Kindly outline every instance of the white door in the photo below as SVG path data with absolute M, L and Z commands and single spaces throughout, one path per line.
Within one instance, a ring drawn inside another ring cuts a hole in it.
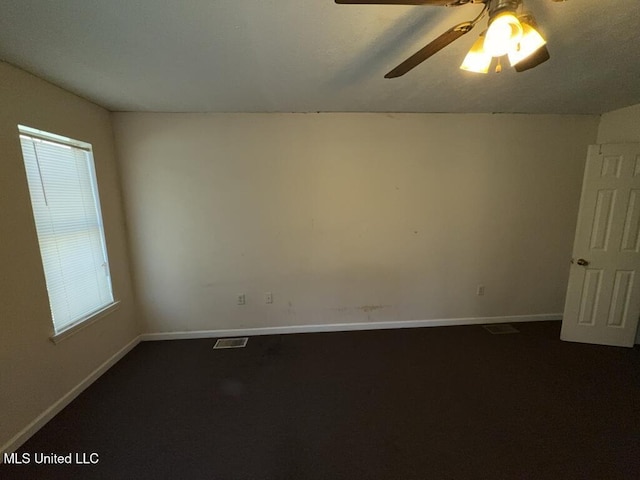
M 589 150 L 585 172 L 571 267 L 563 319 L 561 336 L 562 340 L 578 342 L 633 347 L 640 313 L 640 144 L 608 144 L 591 146 Z

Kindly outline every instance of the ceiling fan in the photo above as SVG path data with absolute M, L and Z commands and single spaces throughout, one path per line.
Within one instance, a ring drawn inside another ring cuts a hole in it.
M 522 12 L 522 0 L 334 0 L 338 4 L 416 5 L 457 7 L 468 4 L 484 4 L 484 8 L 475 19 L 461 23 L 451 28 L 386 74 L 384 78 L 394 78 L 402 76 L 471 30 L 488 14 L 489 19 L 487 28 L 473 45 L 459 68 L 478 73 L 487 73 L 494 58 L 498 59 L 496 72 L 500 72 L 502 57 L 507 56 L 510 65 L 519 73 L 533 68 L 548 60 L 550 56 L 544 39 L 537 30 L 535 20 L 530 13 Z M 566 0 L 551 0 L 558 3 Z

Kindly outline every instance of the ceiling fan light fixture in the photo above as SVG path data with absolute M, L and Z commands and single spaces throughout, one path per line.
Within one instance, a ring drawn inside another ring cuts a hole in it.
M 485 39 L 484 35 L 481 35 L 474 43 L 465 58 L 460 68 L 461 69 L 476 73 L 488 73 L 493 57 L 487 53 L 484 47 Z
M 517 48 L 509 52 L 508 56 L 511 66 L 514 66 L 532 55 L 547 43 L 540 33 L 535 29 L 536 23 L 530 15 L 525 17 L 521 17 L 521 22 L 523 29 L 523 35 Z
M 493 57 L 499 57 L 507 54 L 512 51 L 516 50 L 523 37 L 523 26 L 513 12 L 508 11 L 500 13 L 490 20 L 484 43 L 484 50 Z
M 496 74 L 500 72 L 504 63 L 508 60 L 516 72 L 522 72 L 536 67 L 550 59 L 550 54 L 546 45 L 546 41 L 538 31 L 536 21 L 529 12 L 523 10 L 524 0 L 334 0 L 337 4 L 405 5 L 420 5 L 450 7 L 458 7 L 466 5 L 483 5 L 482 11 L 477 11 L 477 17 L 453 26 L 384 75 L 385 78 L 395 78 L 403 76 L 473 29 L 482 21 L 488 19 L 487 28 L 474 43 L 461 64 L 460 69 L 477 73 L 488 73 L 494 58 L 497 58 Z M 566 0 L 551 0 L 558 2 Z

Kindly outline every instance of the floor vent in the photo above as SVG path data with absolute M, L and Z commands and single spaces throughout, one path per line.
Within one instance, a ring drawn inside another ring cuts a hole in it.
M 518 330 L 510 324 L 492 324 L 490 325 L 485 325 L 482 327 L 490 333 L 495 335 L 504 334 L 508 334 L 519 333 L 519 330 Z
M 213 348 L 216 349 L 241 348 L 246 346 L 248 341 L 248 337 L 242 337 L 240 338 L 232 338 L 218 339 L 215 344 Z

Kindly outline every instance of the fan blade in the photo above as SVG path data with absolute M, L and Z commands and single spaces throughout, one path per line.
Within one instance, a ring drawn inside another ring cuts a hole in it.
M 383 5 L 421 5 L 444 6 L 456 4 L 460 5 L 472 0 L 463 1 L 457 0 L 335 0 L 335 3 L 340 4 L 361 4 L 370 5 L 374 4 Z
M 533 68 L 541 64 L 550 59 L 550 55 L 546 45 L 544 45 L 538 49 L 538 50 L 528 57 L 516 64 L 514 68 L 518 72 L 522 72 Z
M 396 67 L 385 75 L 385 78 L 395 78 L 403 75 L 417 66 L 451 43 L 470 31 L 475 25 L 471 22 L 465 22 L 450 29 Z

